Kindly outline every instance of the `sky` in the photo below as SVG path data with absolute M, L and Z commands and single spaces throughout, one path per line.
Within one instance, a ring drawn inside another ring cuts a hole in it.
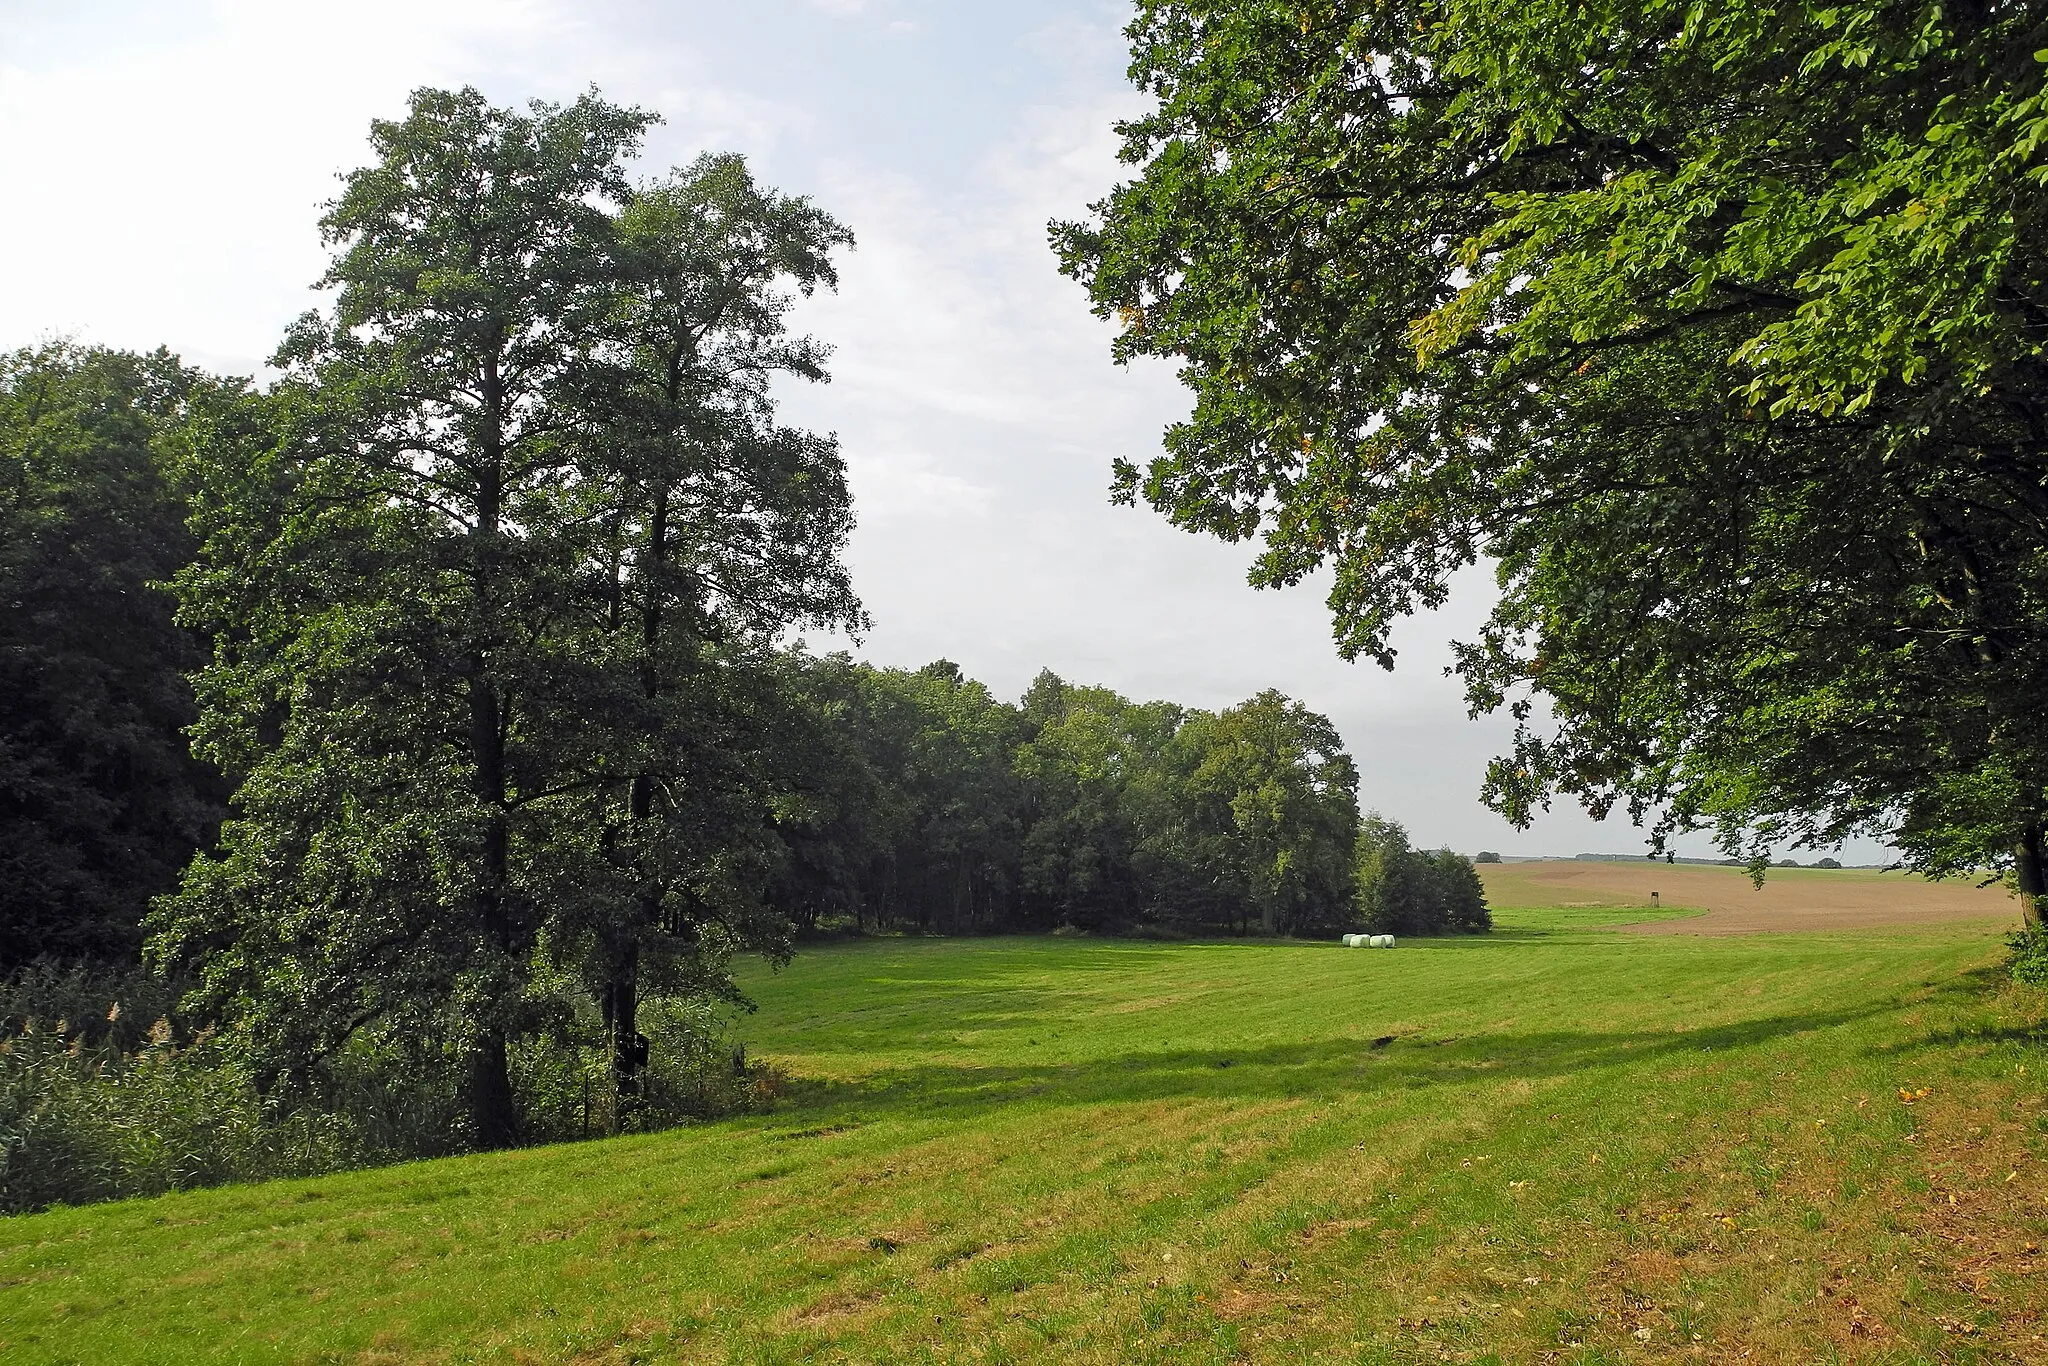
M 1042 668 L 1131 695 L 1217 709 L 1274 686 L 1334 720 L 1360 768 L 1362 804 L 1405 823 L 1418 844 L 1529 855 L 1641 850 L 1641 835 L 1620 818 L 1599 825 L 1567 804 L 1517 832 L 1476 799 L 1486 761 L 1511 738 L 1504 718 L 1467 719 L 1447 642 L 1472 635 L 1491 602 L 1485 568 L 1470 570 L 1444 610 L 1403 624 L 1395 672 L 1337 658 L 1319 585 L 1272 593 L 1245 586 L 1250 549 L 1176 531 L 1150 510 L 1111 507 L 1106 495 L 1113 458 L 1147 459 L 1188 399 L 1165 367 L 1112 365 L 1109 326 L 1090 316 L 1080 286 L 1059 276 L 1045 238 L 1048 219 L 1078 217 L 1119 178 L 1113 122 L 1143 107 L 1124 79 L 1126 4 L 1092 0 L 410 0 L 0 0 L 0 183 L 12 188 L 0 225 L 0 348 L 63 337 L 120 347 L 169 346 L 192 363 L 257 374 L 290 319 L 321 301 L 311 288 L 326 262 L 315 224 L 341 173 L 365 162 L 370 119 L 400 116 L 412 88 L 472 84 L 497 103 L 569 99 L 589 88 L 661 115 L 637 170 L 651 176 L 706 151 L 740 151 L 767 185 L 809 196 L 855 231 L 836 294 L 805 303 L 797 324 L 834 346 L 831 383 L 786 391 L 785 420 L 839 435 L 860 517 L 848 559 L 875 626 L 854 651 L 877 664 L 915 666 L 943 656 L 1011 698 Z M 1850 862 L 1883 860 L 1878 846 L 1845 849 Z M 1696 836 L 1680 852 L 1711 853 Z

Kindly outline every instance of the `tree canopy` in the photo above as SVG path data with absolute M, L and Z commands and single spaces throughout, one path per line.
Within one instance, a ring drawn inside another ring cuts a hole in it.
M 2032 702 L 2048 636 L 2042 547 L 2048 524 L 2048 236 L 2043 78 L 2048 19 L 2033 5 L 1635 3 L 1592 12 L 1475 0 L 1307 3 L 1148 0 L 1131 25 L 1132 75 L 1156 107 L 1121 126 L 1131 175 L 1083 221 L 1053 227 L 1064 266 L 1119 325 L 1118 358 L 1170 357 L 1196 400 L 1148 468 L 1120 463 L 1117 488 L 1192 530 L 1265 541 L 1254 581 L 1288 585 L 1327 565 L 1339 650 L 1392 664 L 1387 632 L 1400 614 L 1442 603 L 1455 570 L 1491 556 L 1502 588 L 1498 610 L 1458 659 L 1475 710 L 1511 706 L 1525 725 L 1486 785 L 1493 805 L 1523 823 L 1556 792 L 1651 823 L 1654 848 L 1673 831 L 1706 827 L 1760 865 L 1775 842 L 1829 845 L 1858 832 L 1891 838 L 1928 872 L 2013 864 L 2036 892 L 2048 795 L 2048 740 Z
M 791 853 L 774 896 L 803 925 L 840 921 L 942 932 L 1030 929 L 1123 932 L 1331 934 L 1359 923 L 1355 891 L 1356 769 L 1329 720 L 1272 690 L 1217 713 L 1166 702 L 1135 703 L 1106 688 L 1074 685 L 1044 670 L 1017 704 L 1005 703 L 943 659 L 918 670 L 878 669 L 836 658 L 803 663 L 801 674 L 818 738 L 778 827 Z
M 201 661 L 201 643 L 173 622 L 173 602 L 161 586 L 192 554 L 181 503 L 168 481 L 191 391 L 204 381 L 165 352 L 144 356 L 60 343 L 0 356 L 0 966 L 38 957 L 118 957 L 135 953 L 149 899 L 174 887 L 180 868 L 210 839 L 221 814 L 218 776 L 190 754 L 183 730 L 196 716 L 186 673 Z
M 650 186 L 630 185 L 622 169 L 650 118 L 587 96 L 568 106 L 495 109 L 474 92 L 421 91 L 404 120 L 374 125 L 375 163 L 352 174 L 325 218 L 334 308 L 298 322 L 277 357 L 286 377 L 264 394 L 248 393 L 199 435 L 190 472 L 203 550 L 178 580 L 186 619 L 216 639 L 215 659 L 200 675 L 200 745 L 237 781 L 236 816 L 159 917 L 158 952 L 202 969 L 209 993 L 289 1075 L 369 1026 L 437 1043 L 466 1058 L 475 1140 L 502 1145 L 517 1129 L 506 1051 L 552 1010 L 548 973 L 569 972 L 601 995 L 623 1090 L 645 1055 L 633 1011 L 646 954 L 676 982 L 717 992 L 732 951 L 780 944 L 783 931 L 758 900 L 772 762 L 788 713 L 772 686 L 772 643 L 794 621 L 855 625 L 860 618 L 838 556 L 852 522 L 842 465 L 831 440 L 777 427 L 767 385 L 780 372 L 820 378 L 822 349 L 784 333 L 785 291 L 832 284 L 828 253 L 850 240 L 825 214 L 755 186 L 736 158 L 710 158 Z

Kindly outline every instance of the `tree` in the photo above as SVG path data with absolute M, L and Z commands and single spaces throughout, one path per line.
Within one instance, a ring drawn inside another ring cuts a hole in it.
M 1267 540 L 1254 579 L 1287 585 L 1330 563 L 1339 649 L 1392 664 L 1386 633 L 1399 614 L 1443 601 L 1450 572 L 1487 554 L 1497 561 L 1503 596 L 1488 630 L 1459 657 L 1474 709 L 1513 706 L 1525 729 L 1488 777 L 1488 801 L 1519 822 L 1558 792 L 1653 823 L 1653 848 L 1678 829 L 1709 828 L 1759 870 L 1773 841 L 1828 845 L 1857 832 L 1889 836 L 1926 872 L 2011 865 L 2035 915 L 2048 796 L 2048 736 L 2031 701 L 2044 662 L 2048 299 L 2044 292 L 2042 17 L 2036 7 L 1863 3 L 1821 10 L 1756 0 L 1710 12 L 1658 0 L 1589 16 L 1482 0 L 1365 5 L 1151 0 L 1131 26 L 1134 78 L 1159 105 L 1121 128 L 1136 176 L 1096 207 L 1095 222 L 1055 226 L 1064 266 L 1122 326 L 1116 355 L 1173 357 L 1196 402 L 1146 472 L 1121 464 L 1118 487 L 1191 529 Z M 1553 733 L 1529 727 L 1532 691 L 1546 693 Z
M 1447 849 L 1431 852 L 1413 850 L 1404 827 L 1372 812 L 1359 823 L 1356 866 L 1359 909 L 1367 926 L 1374 932 L 1411 936 L 1488 932 L 1492 922 L 1482 883 L 1472 862 Z
M 1071 686 L 1044 670 L 1026 694 L 1022 710 L 1035 735 L 1018 749 L 1014 766 L 1028 789 L 1029 816 L 1021 856 L 1026 915 L 1031 923 L 1093 929 L 1125 928 L 1147 919 L 1188 919 L 1188 907 L 1175 904 L 1173 857 L 1163 856 L 1161 832 L 1175 826 L 1186 796 L 1169 767 L 1167 752 L 1187 713 L 1169 703 L 1134 704 L 1107 688 Z
M 1455 933 L 1485 933 L 1492 929 L 1491 913 L 1485 898 L 1484 885 L 1472 861 L 1446 848 L 1424 856 L 1430 861 L 1445 929 Z
M 221 815 L 218 776 L 192 757 L 182 731 L 195 716 L 185 672 L 200 662 L 200 644 L 173 622 L 173 600 L 158 587 L 191 553 L 181 503 L 163 475 L 178 442 L 190 393 L 209 382 L 165 352 L 141 355 L 57 343 L 0 356 L 0 965 L 16 965 L 38 956 L 132 958 L 141 946 L 140 926 L 150 898 L 171 888 L 184 864 L 210 837 Z
M 1225 841 L 1246 908 L 1266 935 L 1335 929 L 1351 917 L 1352 853 L 1357 831 L 1357 771 L 1329 720 L 1271 689 L 1216 715 L 1194 714 L 1180 736 L 1196 759 L 1185 781 L 1196 824 Z
M 776 637 L 794 622 L 858 629 L 865 621 L 840 556 L 853 522 L 843 466 L 834 440 L 777 425 L 770 385 L 780 375 L 822 382 L 826 352 L 815 340 L 787 334 L 788 289 L 805 295 L 837 285 L 831 252 L 852 245 L 851 233 L 808 201 L 759 187 L 738 156 L 709 156 L 631 194 L 618 216 L 611 260 L 619 288 L 600 354 L 614 363 L 589 373 L 584 422 L 601 436 L 596 455 L 607 469 L 606 611 L 639 696 L 591 713 L 610 722 L 603 750 L 626 770 L 622 810 L 593 813 L 634 867 L 634 894 L 591 902 L 593 939 L 584 970 L 597 978 L 621 1096 L 631 1098 L 642 1047 L 635 1020 L 643 956 L 701 955 L 709 903 L 700 873 L 754 824 L 768 772 L 747 772 L 740 756 L 767 754 L 796 716 L 779 697 L 783 671 L 770 664 Z M 738 664 L 753 673 L 753 692 L 735 691 Z M 700 962 L 685 976 L 694 983 L 718 976 Z
M 775 852 L 769 811 L 792 720 L 777 691 L 770 639 L 792 620 L 856 617 L 837 556 L 851 520 L 836 446 L 775 425 L 766 386 L 776 372 L 816 375 L 820 350 L 782 336 L 779 282 L 831 283 L 823 258 L 845 231 L 805 205 L 755 188 L 737 161 L 716 158 L 637 191 L 621 171 L 650 119 L 588 95 L 568 106 L 494 109 L 478 93 L 419 90 L 405 120 L 372 125 L 377 163 L 352 174 L 325 218 L 334 311 L 300 319 L 277 357 L 286 377 L 266 393 L 248 393 L 196 442 L 192 475 L 206 544 L 179 584 L 187 619 L 215 635 L 215 661 L 200 675 L 201 741 L 240 785 L 219 855 L 198 861 L 159 919 L 158 952 L 200 963 L 210 998 L 237 1018 L 273 1073 L 296 1075 L 366 1026 L 442 1043 L 465 1059 L 474 1139 L 489 1147 L 517 1137 L 507 1050 L 553 1010 L 538 979 L 567 968 L 602 993 L 622 1096 L 629 1097 L 642 1050 L 632 1021 L 645 950 L 671 986 L 729 992 L 723 963 L 736 948 L 779 944 L 783 925 L 759 900 Z
M 810 742 L 801 748 L 802 762 L 791 767 L 776 825 L 784 853 L 769 891 L 770 900 L 802 931 L 816 931 L 828 920 L 880 926 L 894 857 L 914 819 L 913 799 L 891 759 L 901 751 L 894 724 L 901 714 L 881 705 L 871 666 L 856 665 L 843 653 L 816 660 L 792 653 L 789 690 L 809 720 Z
M 983 684 L 966 678 L 955 663 L 941 659 L 914 671 L 878 670 L 869 677 L 893 717 L 888 741 L 908 799 L 908 822 L 889 862 L 885 914 L 923 929 L 954 932 L 994 928 L 1013 906 L 1020 830 L 1018 786 L 1010 766 L 1017 739 L 1016 710 L 994 698 Z

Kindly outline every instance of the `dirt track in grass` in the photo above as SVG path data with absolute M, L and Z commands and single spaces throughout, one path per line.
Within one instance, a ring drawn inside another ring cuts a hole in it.
M 1967 922 L 2018 922 L 2017 906 L 2001 887 L 1981 888 L 1966 880 L 1932 882 L 1904 873 L 1866 870 L 1772 869 L 1762 889 L 1754 887 L 1743 869 L 1720 866 L 1575 860 L 1482 865 L 1489 901 L 1496 907 L 1530 906 L 1615 908 L 1614 923 L 1638 934 L 1721 935 L 1829 931 Z M 1655 905 L 1666 917 L 1675 909 L 1695 910 L 1700 914 L 1628 924 L 1628 910 L 1648 911 Z

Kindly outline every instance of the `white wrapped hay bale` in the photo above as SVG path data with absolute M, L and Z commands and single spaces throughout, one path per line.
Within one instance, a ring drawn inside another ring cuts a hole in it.
M 1341 936 L 1342 944 L 1346 947 L 1358 947 L 1363 945 L 1368 936 L 1354 933 L 1346 933 Z
M 1395 946 L 1395 937 L 1390 934 L 1377 934 L 1368 937 L 1368 943 L 1370 947 L 1381 948 L 1391 948 Z

